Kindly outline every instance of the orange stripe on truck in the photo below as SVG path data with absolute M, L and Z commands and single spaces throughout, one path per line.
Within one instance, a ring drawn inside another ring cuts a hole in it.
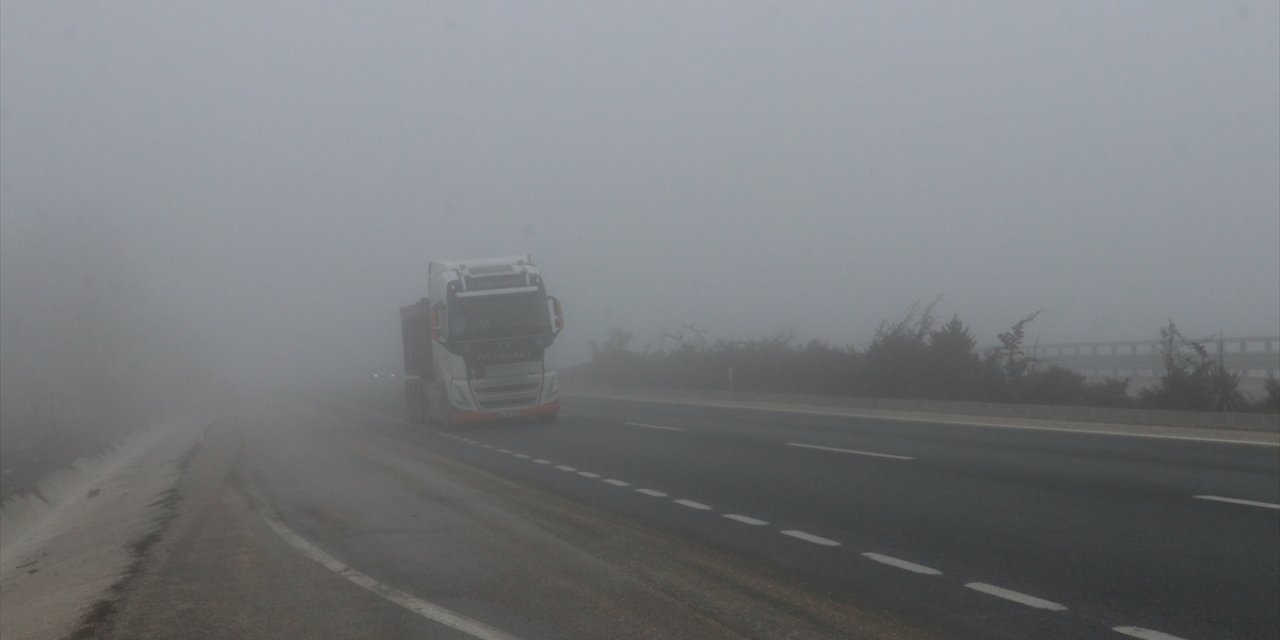
M 487 411 L 455 411 L 450 414 L 449 420 L 450 424 L 466 424 L 495 421 L 501 418 L 499 412 Z M 523 417 L 532 417 L 557 414 L 560 409 L 560 403 L 558 401 L 521 409 L 519 415 Z

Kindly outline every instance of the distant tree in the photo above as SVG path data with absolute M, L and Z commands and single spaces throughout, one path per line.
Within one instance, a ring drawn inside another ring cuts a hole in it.
M 1256 410 L 1268 413 L 1280 413 L 1280 379 L 1273 376 L 1269 376 L 1264 380 L 1265 397 L 1254 406 Z
M 1051 366 L 1046 369 L 1034 369 L 1027 372 L 1015 381 L 1014 394 L 1019 401 L 1036 404 L 1061 405 L 1080 405 L 1086 401 L 1088 386 L 1084 375 L 1059 366 Z
M 865 365 L 862 386 L 871 394 L 891 397 L 918 395 L 927 387 L 929 337 L 937 323 L 932 311 L 939 299 L 922 308 L 917 302 L 912 304 L 905 315 L 894 322 L 882 321 L 863 355 Z
M 1036 319 L 1044 310 L 1037 310 L 1017 321 L 1008 331 L 998 334 L 999 345 L 988 351 L 988 358 L 999 366 L 1001 371 L 1008 380 L 1012 381 L 1022 377 L 1030 371 L 1037 361 L 1033 356 L 1027 354 L 1024 348 L 1025 334 L 1025 326 Z
M 1125 408 L 1133 406 L 1136 401 L 1129 393 L 1128 388 L 1130 382 L 1129 378 L 1108 377 L 1098 382 L 1086 384 L 1086 397 L 1085 404 L 1093 406 Z
M 616 327 L 610 327 L 603 343 L 590 341 L 592 381 L 607 384 L 624 384 L 637 382 L 643 375 L 640 356 L 630 351 L 629 346 L 633 337 L 632 333 Z
M 930 331 L 926 351 L 927 370 L 922 374 L 927 383 L 926 396 L 947 399 L 987 399 L 991 394 L 991 388 L 995 377 L 989 366 L 984 365 L 975 349 L 977 342 L 969 329 L 957 316 L 953 316 L 948 322 Z
M 1240 375 L 1227 369 L 1222 361 L 1210 355 L 1203 341 L 1192 341 L 1184 337 L 1171 319 L 1161 330 L 1160 353 L 1164 371 L 1159 384 L 1142 392 L 1142 399 L 1151 406 L 1164 409 L 1203 411 L 1237 411 L 1247 405 L 1239 389 Z

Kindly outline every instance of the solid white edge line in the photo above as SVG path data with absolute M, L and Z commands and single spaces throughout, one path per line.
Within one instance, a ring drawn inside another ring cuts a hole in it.
M 761 526 L 770 524 L 766 521 L 739 514 L 722 514 L 724 518 L 736 521 L 742 523 L 754 526 Z
M 630 486 L 630 483 L 621 480 L 611 479 L 604 479 L 603 482 L 614 486 L 623 487 Z
M 1118 626 L 1111 629 L 1119 633 L 1144 640 L 1186 640 L 1180 637 L 1154 630 L 1133 626 Z
M 1249 506 L 1280 510 L 1280 504 L 1269 503 L 1250 500 L 1208 495 L 1194 495 L 1193 498 L 1210 501 L 1214 501 Z
M 709 510 L 713 509 L 709 505 L 686 499 L 674 499 L 673 502 L 680 505 L 698 510 Z
M 886 555 L 870 552 L 860 554 L 868 559 L 901 569 L 920 574 L 927 575 L 942 575 L 941 571 L 929 567 Z
M 1034 608 L 1056 611 L 1064 611 L 1068 608 L 1058 603 L 1039 598 L 986 583 L 972 582 L 963 585 L 967 588 Z
M 634 422 L 624 422 L 625 425 L 639 427 L 662 430 L 673 431 L 683 431 L 683 428 L 674 427 Z
M 837 541 L 796 530 L 784 530 L 779 533 L 804 541 L 824 546 L 842 546 Z
M 358 586 L 423 617 L 482 640 L 520 640 L 515 636 L 443 607 L 394 588 L 350 567 L 316 547 L 272 517 L 264 515 L 267 523 L 282 539 L 303 555 Z
M 915 458 L 911 456 L 906 456 L 848 449 L 818 445 L 799 443 L 792 443 L 788 442 L 787 446 L 836 452 L 858 455 L 903 460 L 914 460 Z
M 634 490 L 639 493 L 653 497 L 660 498 L 666 497 L 669 495 L 663 492 L 651 489 L 643 488 L 638 488 Z

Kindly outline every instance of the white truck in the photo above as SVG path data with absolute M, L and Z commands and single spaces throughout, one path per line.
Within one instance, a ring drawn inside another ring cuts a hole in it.
M 421 424 L 435 423 L 449 426 L 508 418 L 535 418 L 549 423 L 559 414 L 557 373 L 548 366 L 545 355 L 564 325 L 560 301 L 548 295 L 541 275 L 528 255 L 481 259 L 431 262 L 428 271 L 428 297 L 400 310 L 405 364 L 404 387 L 410 418 Z

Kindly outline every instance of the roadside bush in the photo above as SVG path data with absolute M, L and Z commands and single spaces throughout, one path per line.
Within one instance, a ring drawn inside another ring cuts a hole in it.
M 1185 338 L 1171 320 L 1167 325 L 1161 328 L 1161 342 L 1160 353 L 1164 371 L 1159 384 L 1143 391 L 1140 398 L 1153 408 L 1195 411 L 1236 411 L 1248 406 L 1239 388 L 1239 375 L 1227 369 L 1220 360 L 1212 358 L 1202 341 L 1192 341 Z
M 1263 399 L 1259 400 L 1254 407 L 1257 411 L 1268 413 L 1280 413 L 1280 380 L 1275 377 L 1269 376 L 1264 382 L 1265 395 Z
M 1280 411 L 1280 380 L 1268 379 L 1266 399 L 1250 404 L 1239 390 L 1240 377 L 1210 355 L 1202 343 L 1186 340 L 1172 322 L 1161 328 L 1161 358 L 1165 369 L 1159 385 L 1143 391 L 1139 399 L 1129 395 L 1129 378 L 1110 378 L 1090 383 L 1084 375 L 1059 366 L 1044 367 L 1025 345 L 1027 327 L 1041 312 L 1026 315 L 997 337 L 998 344 L 979 355 L 976 338 L 957 315 L 940 324 L 932 314 L 935 303 L 926 306 L 912 305 L 900 319 L 882 321 L 866 350 L 834 346 L 818 340 L 798 344 L 791 329 L 758 339 L 706 341 L 706 331 L 689 325 L 678 331 L 662 333 L 658 341 L 637 351 L 631 350 L 632 333 L 613 328 L 602 343 L 591 343 L 592 362 L 565 373 L 573 379 L 593 383 L 704 390 L 844 395 L 1125 408 L 1143 406 L 1165 409 L 1208 411 Z

